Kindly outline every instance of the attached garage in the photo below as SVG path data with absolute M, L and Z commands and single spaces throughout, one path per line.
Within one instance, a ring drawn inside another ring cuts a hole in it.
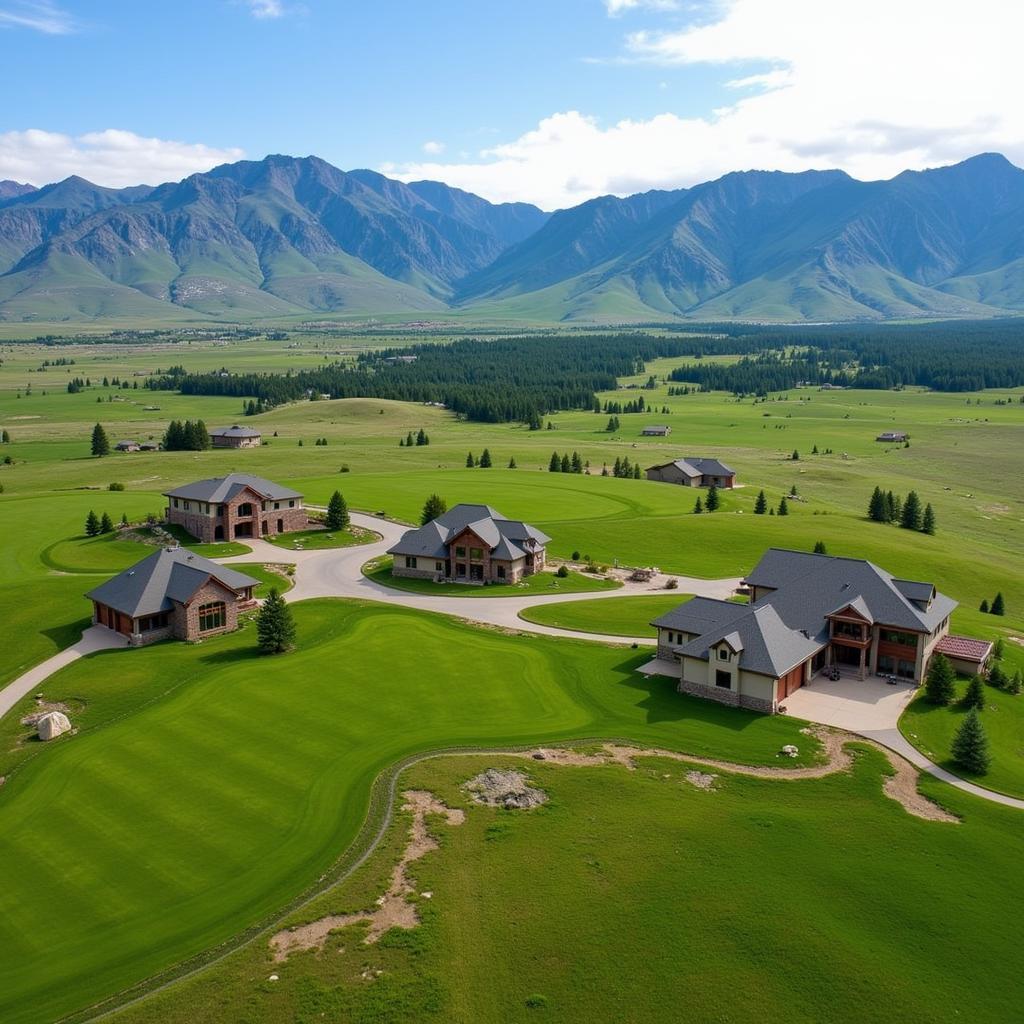
M 801 664 L 790 671 L 778 679 L 776 692 L 778 701 L 782 701 L 792 693 L 804 684 L 805 674 L 805 665 Z

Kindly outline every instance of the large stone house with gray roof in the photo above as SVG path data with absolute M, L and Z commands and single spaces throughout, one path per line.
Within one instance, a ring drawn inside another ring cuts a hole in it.
M 226 476 L 201 480 L 163 493 L 169 499 L 165 517 L 169 524 L 180 526 L 194 537 L 205 543 L 272 536 L 283 533 L 306 529 L 309 524 L 301 493 L 252 474 L 233 473 Z
M 709 487 L 713 485 L 719 488 L 728 489 L 735 487 L 736 471 L 714 458 L 687 457 L 650 467 L 646 471 L 646 478 L 649 480 L 693 487 Z
M 508 520 L 490 506 L 474 504 L 459 504 L 420 528 L 408 531 L 388 552 L 394 556 L 393 575 L 397 576 L 467 583 L 513 583 L 544 569 L 548 537 L 539 530 L 520 521 Z
M 751 592 L 748 605 L 697 597 L 652 622 L 658 632 L 658 657 L 680 663 L 680 691 L 771 713 L 795 690 L 809 682 L 815 672 L 834 666 L 863 680 L 870 674 L 883 674 L 921 682 L 933 651 L 948 634 L 949 618 L 958 603 L 937 591 L 932 583 L 898 579 L 868 561 L 770 548 L 744 582 Z
M 259 582 L 244 574 L 217 564 L 184 548 L 177 547 L 159 550 L 86 594 L 93 603 L 93 622 L 125 635 L 134 647 L 173 637 L 191 642 L 237 628 L 239 611 L 254 605 L 253 590 Z

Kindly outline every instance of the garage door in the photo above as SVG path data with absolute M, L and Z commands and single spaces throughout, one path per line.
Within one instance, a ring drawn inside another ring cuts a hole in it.
M 778 700 L 782 700 L 786 698 L 803 684 L 804 669 L 802 664 L 779 679 L 777 691 L 778 695 Z

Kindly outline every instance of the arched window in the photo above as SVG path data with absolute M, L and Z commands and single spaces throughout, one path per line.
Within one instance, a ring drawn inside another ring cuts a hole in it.
M 237 509 L 237 515 L 240 517 L 248 517 L 253 515 L 253 507 L 251 503 L 241 503 Z
M 200 606 L 198 612 L 200 633 L 216 629 L 223 628 L 226 624 L 226 607 L 224 601 L 208 603 Z

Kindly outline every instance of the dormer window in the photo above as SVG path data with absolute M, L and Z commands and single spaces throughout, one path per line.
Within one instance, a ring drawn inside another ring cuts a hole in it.
M 723 648 L 719 648 L 718 653 L 719 660 L 724 661 L 728 661 L 730 658 L 730 653 L 727 648 L 721 647 Z

